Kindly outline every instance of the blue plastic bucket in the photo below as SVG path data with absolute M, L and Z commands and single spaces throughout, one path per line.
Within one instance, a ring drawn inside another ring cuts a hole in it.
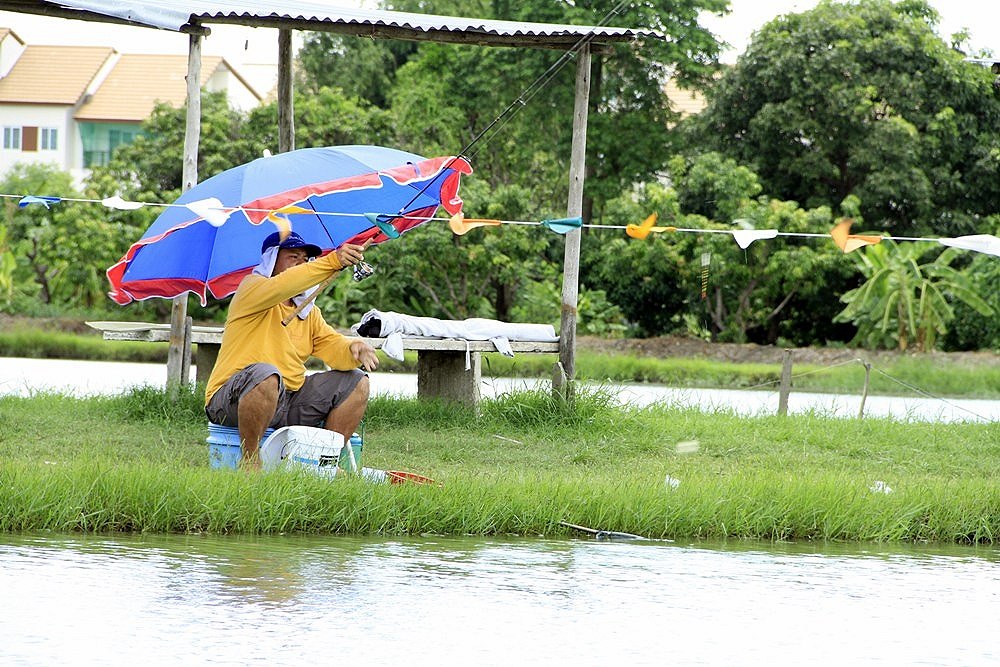
M 241 442 L 238 428 L 209 423 L 207 442 L 209 446 L 209 462 L 211 468 L 237 468 L 242 457 Z M 262 441 L 272 434 L 275 429 L 267 428 L 264 433 Z

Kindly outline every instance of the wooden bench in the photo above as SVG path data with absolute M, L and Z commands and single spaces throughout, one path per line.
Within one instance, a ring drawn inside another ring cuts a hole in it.
M 418 398 L 436 398 L 475 406 L 480 398 L 481 372 L 481 356 L 483 352 L 494 352 L 496 347 L 489 341 L 428 338 L 403 338 L 403 349 L 417 351 L 417 368 Z M 156 324 L 100 321 L 86 324 L 102 332 L 103 339 L 154 342 L 170 342 L 170 324 Z M 192 326 L 189 343 L 197 346 L 195 354 L 196 378 L 199 383 L 206 383 L 218 356 L 221 345 L 223 327 Z M 559 342 L 530 342 L 510 341 L 511 348 L 516 353 L 540 353 L 559 354 Z M 361 338 L 378 350 L 384 345 L 385 338 Z M 466 371 L 466 357 L 468 351 L 470 368 Z

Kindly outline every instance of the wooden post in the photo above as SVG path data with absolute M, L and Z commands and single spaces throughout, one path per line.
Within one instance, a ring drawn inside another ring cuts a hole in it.
M 868 362 L 863 362 L 865 369 L 865 378 L 862 397 L 861 398 L 858 415 L 858 420 L 863 418 L 866 401 L 869 392 L 871 364 Z
M 560 335 L 560 362 L 562 366 L 562 374 L 556 374 L 553 379 L 553 392 L 560 394 L 567 400 L 572 400 L 575 375 L 575 344 L 577 316 L 581 236 L 581 229 L 576 229 L 565 235 L 564 262 Z M 589 45 L 583 45 L 578 52 L 572 144 L 567 212 L 568 218 L 582 215 L 585 174 L 586 143 L 591 69 L 591 53 Z
M 287 152 L 295 149 L 294 122 L 292 30 L 283 27 L 278 34 L 279 45 L 278 54 L 278 81 L 277 85 L 278 105 L 279 152 Z
M 778 416 L 787 416 L 788 400 L 791 386 L 792 364 L 792 350 L 786 348 L 783 353 L 783 361 L 779 389 L 779 395 Z
M 182 180 L 182 190 L 187 191 L 198 182 L 198 151 L 200 139 L 201 105 L 200 90 L 201 56 L 202 38 L 200 34 L 190 34 L 189 39 L 189 51 L 187 81 L 187 105 Z M 167 389 L 169 398 L 176 398 L 179 387 L 187 384 L 189 380 L 190 364 L 190 335 L 185 332 L 187 317 L 187 293 L 173 299 L 171 314 L 171 332 L 168 352 L 167 375 Z
M 191 316 L 185 317 L 184 335 L 184 339 L 182 351 L 182 384 L 186 384 L 189 382 L 192 359 L 192 339 L 193 321 Z

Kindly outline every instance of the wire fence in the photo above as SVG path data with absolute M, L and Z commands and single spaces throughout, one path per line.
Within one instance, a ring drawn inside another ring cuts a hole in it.
M 829 364 L 825 366 L 795 374 L 790 372 L 792 363 L 790 354 L 786 356 L 781 379 L 766 381 L 745 388 L 749 390 L 769 387 L 777 385 L 780 394 L 779 403 L 779 412 L 783 411 L 780 406 L 787 405 L 787 397 L 791 390 L 791 384 L 795 379 L 831 371 L 836 368 L 856 363 L 860 364 L 866 368 L 865 380 L 862 390 L 862 401 L 859 411 L 858 417 L 863 418 L 865 403 L 870 386 L 870 371 L 874 371 L 880 375 L 897 384 L 926 398 L 938 401 L 956 410 L 964 412 L 984 421 L 991 421 L 987 417 L 938 395 L 923 389 L 893 375 L 863 359 L 857 358 Z

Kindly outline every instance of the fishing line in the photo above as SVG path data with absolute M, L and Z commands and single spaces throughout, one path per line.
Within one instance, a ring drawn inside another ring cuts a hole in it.
M 627 4 L 629 0 L 621 0 L 590 31 L 581 38 L 541 75 L 530 84 L 495 118 L 482 130 L 445 165 L 442 173 L 459 159 L 470 161 L 478 152 L 468 155 L 469 151 L 486 136 L 495 126 L 498 131 L 504 127 L 514 112 L 524 107 L 575 55 L 578 50 L 593 40 L 596 35 L 596 29 L 604 26 Z M 398 210 L 400 214 L 411 205 L 437 180 L 437 176 L 425 184 L 421 190 L 409 201 Z

